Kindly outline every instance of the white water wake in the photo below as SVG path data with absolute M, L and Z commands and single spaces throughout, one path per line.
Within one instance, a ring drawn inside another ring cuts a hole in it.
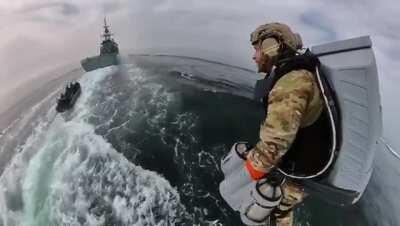
M 166 180 L 156 173 L 146 170 L 129 162 L 123 155 L 119 153 L 102 137 L 96 134 L 94 126 L 88 123 L 88 115 L 90 115 L 90 102 L 97 89 L 101 89 L 100 83 L 108 76 L 115 74 L 115 68 L 111 67 L 85 74 L 80 81 L 83 92 L 74 109 L 74 113 L 67 117 L 62 117 L 58 115 L 49 127 L 38 127 L 4 171 L 0 179 L 0 225 L 27 225 L 31 226 L 62 225 L 172 225 L 179 214 L 182 214 L 183 207 L 177 192 Z

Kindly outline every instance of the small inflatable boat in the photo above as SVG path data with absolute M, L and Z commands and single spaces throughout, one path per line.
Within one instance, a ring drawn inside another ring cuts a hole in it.
M 57 105 L 56 108 L 57 112 L 61 113 L 66 111 L 72 108 L 77 100 L 81 93 L 81 87 L 79 83 L 77 82 L 73 83 L 71 83 L 66 86 L 65 91 L 65 92 L 61 94 L 57 101 Z
M 371 41 L 368 36 L 356 38 L 310 47 L 311 53 L 319 59 L 319 65 L 315 67 L 315 74 L 324 98 L 326 108 L 323 119 L 329 124 L 327 131 L 328 136 L 322 141 L 316 136 L 305 143 L 324 143 L 324 149 L 320 146 L 312 147 L 304 154 L 297 156 L 307 156 L 292 161 L 295 167 L 291 164 L 281 165 L 277 168 L 287 179 L 294 180 L 302 184 L 306 192 L 331 204 L 342 206 L 355 204 L 360 198 L 364 192 L 372 174 L 375 151 L 380 148 L 378 144 L 382 134 L 382 116 L 377 69 Z M 243 183 L 237 186 L 236 173 L 239 167 L 243 165 L 242 160 L 232 157 L 238 154 L 232 150 L 221 162 L 221 168 L 226 179 L 220 183 L 220 194 L 234 210 L 240 210 L 242 203 L 246 203 L 246 194 L 250 192 L 254 185 Z M 286 153 L 282 162 L 290 163 L 290 153 Z

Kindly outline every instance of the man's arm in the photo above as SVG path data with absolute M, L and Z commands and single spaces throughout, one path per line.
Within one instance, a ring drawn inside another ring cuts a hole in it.
M 257 171 L 268 173 L 280 160 L 290 147 L 295 138 L 308 105 L 314 91 L 313 82 L 313 77 L 312 73 L 306 70 L 296 70 L 284 75 L 275 85 L 269 94 L 268 103 L 268 111 L 267 116 L 260 128 L 260 140 L 256 145 L 254 149 L 250 151 L 248 156 L 249 164 Z

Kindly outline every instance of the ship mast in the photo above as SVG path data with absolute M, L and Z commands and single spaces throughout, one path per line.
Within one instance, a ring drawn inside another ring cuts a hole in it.
M 104 17 L 104 34 L 103 32 L 102 36 L 104 39 L 104 41 L 111 40 L 111 36 L 114 34 L 110 33 L 109 26 L 110 25 L 107 25 L 106 17 Z

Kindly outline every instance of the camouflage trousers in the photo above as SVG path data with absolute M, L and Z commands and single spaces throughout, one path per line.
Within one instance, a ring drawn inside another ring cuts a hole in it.
M 283 198 L 279 206 L 277 208 L 274 215 L 276 219 L 276 226 L 293 226 L 293 208 L 298 204 L 302 202 L 307 195 L 303 190 L 301 186 L 289 180 L 282 185 Z

